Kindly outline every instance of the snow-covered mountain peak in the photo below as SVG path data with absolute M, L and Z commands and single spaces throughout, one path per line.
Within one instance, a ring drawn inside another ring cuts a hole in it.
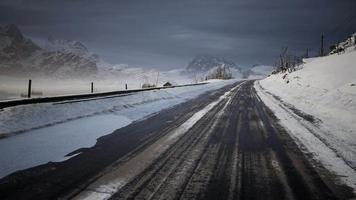
M 8 25 L 7 25 L 3 27 L 0 27 L 0 34 L 3 36 L 7 36 L 12 38 L 18 41 L 24 40 L 24 37 L 19 29 L 16 25 L 12 24 Z
M 44 46 L 45 49 L 51 51 L 60 51 L 64 52 L 73 53 L 77 55 L 84 55 L 89 53 L 89 52 L 86 46 L 81 43 L 77 41 L 61 39 L 57 39 L 52 36 L 49 36 Z
M 215 73 L 220 69 L 224 69 L 225 70 L 231 74 L 233 78 L 238 78 L 242 77 L 240 68 L 236 65 L 234 61 L 221 57 L 209 55 L 200 55 L 193 58 L 193 59 L 189 64 L 186 69 L 186 72 L 191 75 L 194 74 L 195 78 L 199 80 L 203 80 Z
M 73 54 L 73 55 L 82 57 L 88 59 L 93 62 L 97 63 L 101 62 L 101 60 L 99 56 L 89 51 L 87 47 L 82 43 L 77 41 L 71 40 L 62 39 L 58 39 L 52 36 L 49 36 L 47 40 L 44 42 L 43 47 L 46 50 L 51 52 L 55 52 L 56 51 L 68 54 Z
M 196 56 L 189 64 L 187 68 L 187 71 L 192 72 L 206 72 L 216 67 L 223 66 L 230 68 L 240 69 L 239 68 L 232 60 L 229 60 L 225 58 L 209 55 L 198 55 L 200 56 Z
M 18 27 L 14 25 L 8 25 L 0 28 L 0 67 L 1 71 L 0 75 L 29 77 L 32 76 L 47 76 L 64 77 L 87 76 L 95 75 L 98 70 L 97 67 L 97 62 L 99 58 L 97 55 L 90 53 L 84 45 L 78 42 L 65 40 L 56 40 L 52 38 L 47 42 L 48 49 L 39 46 L 23 35 Z
M 29 39 L 25 38 L 17 26 L 13 25 L 5 25 L 7 26 L 0 27 L 0 64 L 2 60 L 3 61 L 7 62 L 15 61 L 29 57 L 32 53 L 37 51 L 41 49 Z

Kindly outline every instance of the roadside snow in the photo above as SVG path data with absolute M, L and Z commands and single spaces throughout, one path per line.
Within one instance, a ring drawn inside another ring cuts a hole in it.
M 80 102 L 72 101 L 61 103 L 50 103 L 26 105 L 6 108 L 0 112 L 0 133 L 10 136 L 0 140 L 0 152 L 7 152 L 0 155 L 0 178 L 18 170 L 24 169 L 46 163 L 52 161 L 58 161 L 65 160 L 64 156 L 73 151 L 80 148 L 94 146 L 98 137 L 112 133 L 113 131 L 129 124 L 134 121 L 142 119 L 163 109 L 168 108 L 196 97 L 201 94 L 208 91 L 217 89 L 237 81 L 235 80 L 227 81 L 212 81 L 211 83 L 204 85 L 140 92 L 125 96 L 95 99 Z
M 0 152 L 4 152 L 0 157 L 0 178 L 12 172 L 52 161 L 61 161 L 67 159 L 67 158 L 62 157 L 79 147 L 89 147 L 95 145 L 96 139 L 106 133 L 111 133 L 118 128 L 116 127 L 125 126 L 131 123 L 131 120 L 123 116 L 109 114 L 107 115 L 100 115 L 93 117 L 84 118 L 56 125 L 57 126 L 48 127 L 31 131 L 25 134 L 21 134 L 16 136 L 0 140 Z
M 320 130 L 312 124 L 301 117 L 293 113 L 289 108 L 284 105 L 279 101 L 269 94 L 266 93 L 256 81 L 255 84 L 255 88 L 260 99 L 274 112 L 275 116 L 279 119 L 282 126 L 285 127 L 292 137 L 294 138 L 301 150 L 305 151 L 305 153 L 312 153 L 312 158 L 321 163 L 324 167 L 332 172 L 342 181 L 341 183 L 346 185 L 352 188 L 356 191 L 356 173 L 354 169 L 349 165 L 345 161 L 341 156 L 327 145 L 323 139 L 319 138 L 319 135 L 323 133 L 322 130 Z
M 261 88 L 256 87 L 262 99 L 276 114 L 278 118 L 282 119 L 282 123 L 294 128 L 289 128 L 295 137 L 329 169 L 339 175 L 346 176 L 342 178 L 351 187 L 356 188 L 356 152 L 356 69 L 355 65 L 356 61 L 356 50 L 339 55 L 334 54 L 326 57 L 306 59 L 304 64 L 300 70 L 290 73 L 282 73 L 273 75 L 263 80 L 259 81 Z M 288 119 L 278 106 L 273 106 L 272 96 L 263 92 L 262 88 L 276 96 L 282 99 L 278 102 L 284 106 L 293 107 L 316 118 L 318 122 L 314 123 L 312 131 L 312 135 L 309 130 L 305 130 L 298 128 L 299 125 L 292 126 L 292 121 Z M 346 170 L 347 166 L 351 169 Z

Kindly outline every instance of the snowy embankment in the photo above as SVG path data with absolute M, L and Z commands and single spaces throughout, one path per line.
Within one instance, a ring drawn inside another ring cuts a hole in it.
M 141 92 L 123 96 L 116 96 L 104 98 L 91 99 L 84 101 L 69 101 L 58 103 L 47 103 L 26 105 L 6 108 L 0 111 L 0 134 L 9 136 L 0 140 L 0 152 L 7 152 L 0 155 L 0 177 L 21 169 L 25 169 L 52 161 L 59 161 L 67 159 L 66 155 L 79 148 L 91 147 L 95 144 L 97 138 L 110 133 L 135 121 L 140 120 L 159 111 L 184 102 L 208 91 L 217 89 L 232 83 L 237 80 L 230 80 L 228 81 L 212 81 L 208 84 L 188 87 L 171 88 L 163 90 L 156 90 Z
M 345 183 L 356 190 L 356 85 L 356 51 L 351 51 L 340 55 L 336 54 L 318 58 L 307 59 L 300 70 L 289 73 L 281 73 L 273 75 L 256 83 L 255 87 L 260 97 L 275 113 L 282 123 L 289 131 L 303 149 L 312 153 L 312 157 L 322 164 L 328 169 L 333 172 Z

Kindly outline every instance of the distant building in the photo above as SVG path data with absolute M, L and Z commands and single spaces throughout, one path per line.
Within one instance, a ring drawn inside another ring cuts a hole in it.
M 169 82 L 165 82 L 167 83 L 163 84 L 164 87 L 169 87 L 173 85 Z
M 142 86 L 142 88 L 151 88 L 156 87 L 156 85 L 148 83 L 144 83 Z

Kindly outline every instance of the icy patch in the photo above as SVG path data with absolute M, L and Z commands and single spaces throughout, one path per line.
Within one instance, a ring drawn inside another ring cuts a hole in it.
M 0 157 L 0 178 L 15 171 L 25 169 L 29 167 L 44 164 L 50 161 L 62 161 L 66 159 L 65 155 L 75 150 L 79 147 L 91 147 L 96 143 L 96 139 L 101 136 L 112 132 L 119 127 L 125 126 L 132 122 L 131 120 L 123 116 L 110 114 L 106 115 L 100 115 L 81 119 L 58 125 L 30 131 L 27 133 L 0 140 L 0 152 L 3 152 Z

